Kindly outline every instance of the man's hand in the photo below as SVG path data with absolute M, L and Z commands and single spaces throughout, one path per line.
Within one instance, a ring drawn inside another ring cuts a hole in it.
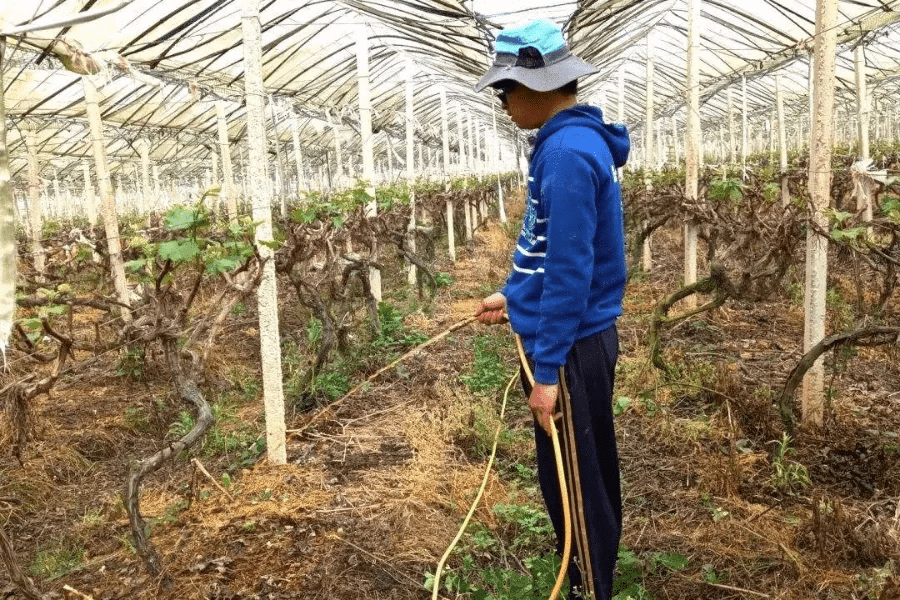
M 535 382 L 533 389 L 529 398 L 529 406 L 536 421 L 541 428 L 546 432 L 548 436 L 551 436 L 551 421 L 556 403 L 558 391 L 558 384 L 548 385 L 542 384 Z
M 493 325 L 506 323 L 508 319 L 506 312 L 506 297 L 501 293 L 497 292 L 484 299 L 478 309 L 476 310 L 475 315 L 481 323 L 488 325 Z

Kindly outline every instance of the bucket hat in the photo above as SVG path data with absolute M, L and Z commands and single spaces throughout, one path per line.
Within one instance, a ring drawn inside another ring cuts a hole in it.
M 547 19 L 539 19 L 523 25 L 500 31 L 494 45 L 495 56 L 494 63 L 475 86 L 476 93 L 501 80 L 514 80 L 533 90 L 543 92 L 557 89 L 580 77 L 598 72 L 599 69 L 589 64 L 570 52 L 566 44 L 559 26 Z

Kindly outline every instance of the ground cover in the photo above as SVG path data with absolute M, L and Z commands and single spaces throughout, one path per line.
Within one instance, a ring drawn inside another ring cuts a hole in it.
M 34 407 L 37 429 L 20 461 L 10 454 L 0 462 L 0 502 L 22 566 L 53 597 L 77 598 L 64 584 L 95 599 L 205 598 L 221 600 L 427 598 L 429 575 L 457 529 L 479 484 L 497 424 L 502 424 L 496 463 L 472 526 L 450 561 L 440 592 L 442 598 L 541 598 L 553 583 L 553 540 L 535 484 L 530 418 L 515 384 L 502 422 L 498 410 L 505 384 L 516 373 L 511 337 L 505 328 L 466 327 L 401 365 L 332 409 L 328 402 L 421 339 L 437 334 L 472 313 L 480 298 L 498 287 L 505 276 L 516 228 L 489 223 L 453 264 L 436 257 L 434 271 L 444 275 L 432 302 L 399 285 L 388 290 L 379 313 L 385 326 L 358 351 L 334 351 L 330 365 L 314 382 L 290 376 L 314 363 L 322 339 L 309 313 L 298 308 L 287 285 L 283 289 L 282 326 L 290 406 L 287 466 L 273 467 L 263 461 L 258 344 L 252 302 L 236 306 L 206 366 L 204 389 L 217 420 L 202 442 L 145 481 L 141 507 L 171 585 L 147 574 L 134 549 L 121 497 L 129 457 L 148 456 L 192 426 L 191 415 L 152 361 L 118 352 L 98 361 L 93 369 L 62 376 L 58 385 Z M 900 582 L 900 410 L 900 375 L 895 348 L 858 348 L 829 357 L 830 405 L 825 429 L 785 436 L 774 400 L 802 351 L 802 304 L 795 295 L 801 264 L 780 291 L 764 301 L 735 301 L 664 331 L 664 356 L 678 377 L 668 377 L 651 366 L 646 333 L 654 305 L 678 287 L 681 252 L 676 226 L 656 231 L 654 272 L 630 280 L 620 326 L 621 350 L 615 401 L 626 511 L 617 592 L 623 598 L 790 598 L 895 600 Z M 834 260 L 830 312 L 834 318 L 852 312 L 853 285 L 849 263 Z M 883 309 L 888 316 L 898 311 L 896 294 Z M 5 598 L 20 598 L 11 584 L 3 583 Z M 216 297 L 201 290 L 199 305 Z M 346 381 L 324 375 L 339 371 Z

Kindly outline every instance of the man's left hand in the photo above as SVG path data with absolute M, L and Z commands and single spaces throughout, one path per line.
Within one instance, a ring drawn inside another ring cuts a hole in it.
M 548 385 L 535 382 L 533 389 L 529 398 L 529 406 L 536 421 L 541 428 L 546 432 L 548 436 L 551 436 L 551 421 L 556 403 L 558 392 L 558 384 Z

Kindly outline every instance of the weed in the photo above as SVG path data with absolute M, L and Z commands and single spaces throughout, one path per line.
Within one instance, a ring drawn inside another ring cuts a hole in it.
M 206 456 L 227 454 L 244 449 L 251 445 L 255 437 L 250 428 L 238 419 L 234 415 L 221 401 L 211 405 L 214 421 L 199 445 L 194 447 L 190 452 Z M 179 413 L 176 421 L 170 425 L 169 432 L 170 437 L 180 438 L 187 434 L 195 426 L 195 418 L 189 411 L 184 410 Z
M 613 586 L 613 600 L 650 600 L 651 596 L 643 584 L 645 576 L 655 574 L 662 568 L 672 572 L 685 568 L 689 563 L 688 559 L 681 554 L 657 552 L 651 553 L 643 559 L 621 544 L 618 551 L 617 574 Z
M 187 500 L 180 500 L 170 505 L 165 508 L 163 516 L 158 519 L 159 523 L 170 525 L 177 523 L 179 514 L 187 508 L 189 504 Z
M 447 572 L 442 581 L 444 590 L 452 594 L 467 594 L 473 600 L 541 600 L 548 597 L 555 583 L 561 559 L 555 554 L 525 558 L 524 564 L 527 569 L 526 573 L 503 568 L 489 568 L 478 570 L 472 556 L 464 556 L 459 570 Z M 425 572 L 425 589 L 432 589 L 434 584 L 434 573 Z
M 484 396 L 491 395 L 499 391 L 507 380 L 507 368 L 497 351 L 496 346 L 500 342 L 500 338 L 488 335 L 482 335 L 475 338 L 474 349 L 475 358 L 472 367 L 472 373 L 461 377 L 462 381 L 473 393 Z
M 307 339 L 309 343 L 314 345 L 321 341 L 322 337 L 322 323 L 317 319 L 311 319 L 307 325 Z
M 315 377 L 313 385 L 315 389 L 320 390 L 329 398 L 333 400 L 342 396 L 349 390 L 350 386 L 347 376 L 337 370 L 320 373 Z
M 710 512 L 710 514 L 714 522 L 720 521 L 730 516 L 730 512 L 713 504 L 708 494 L 702 494 L 701 499 L 703 504 Z
M 514 541 L 510 548 L 514 550 L 532 546 L 537 546 L 544 543 L 554 535 L 553 527 L 544 509 L 536 506 L 517 504 L 496 504 L 493 508 L 494 513 L 502 523 L 511 526 L 514 530 L 513 535 Z
M 79 546 L 67 546 L 60 542 L 54 547 L 37 551 L 33 561 L 29 567 L 30 573 L 42 579 L 53 580 L 66 574 L 83 563 L 85 552 L 84 548 Z
M 136 433 L 148 433 L 152 429 L 149 415 L 145 407 L 141 406 L 130 406 L 125 408 L 124 423 L 126 428 Z
M 854 320 L 854 310 L 852 304 L 847 299 L 843 291 L 836 287 L 829 287 L 826 292 L 826 305 L 830 323 L 831 330 L 838 331 L 849 329 Z
M 145 348 L 140 345 L 134 344 L 128 346 L 118 359 L 116 366 L 116 376 L 125 377 L 136 380 L 141 378 L 144 374 L 145 362 Z
M 810 485 L 810 481 L 807 468 L 803 465 L 786 458 L 795 451 L 790 447 L 791 437 L 785 432 L 780 441 L 774 440 L 769 443 L 774 443 L 776 447 L 772 463 L 773 473 L 769 480 L 769 484 L 776 490 L 791 493 L 798 489 L 806 488 Z
M 101 514 L 100 509 L 94 508 L 86 511 L 82 517 L 82 524 L 88 527 L 97 526 L 104 524 L 104 518 Z
M 373 342 L 373 346 L 377 349 L 404 349 L 421 343 L 427 340 L 427 336 L 419 332 L 406 329 L 403 314 L 394 306 L 386 302 L 381 302 L 378 306 L 378 312 L 380 327 L 378 334 Z
M 439 287 L 448 287 L 454 283 L 454 279 L 450 274 L 442 272 L 437 272 L 434 276 L 435 284 Z
M 631 398 L 624 396 L 617 396 L 613 403 L 613 414 L 616 416 L 620 416 L 632 405 L 633 401 Z
M 717 573 L 714 568 L 714 565 L 710 564 L 704 564 L 701 568 L 701 576 L 704 582 L 714 584 L 718 584 L 727 579 L 727 575 Z

